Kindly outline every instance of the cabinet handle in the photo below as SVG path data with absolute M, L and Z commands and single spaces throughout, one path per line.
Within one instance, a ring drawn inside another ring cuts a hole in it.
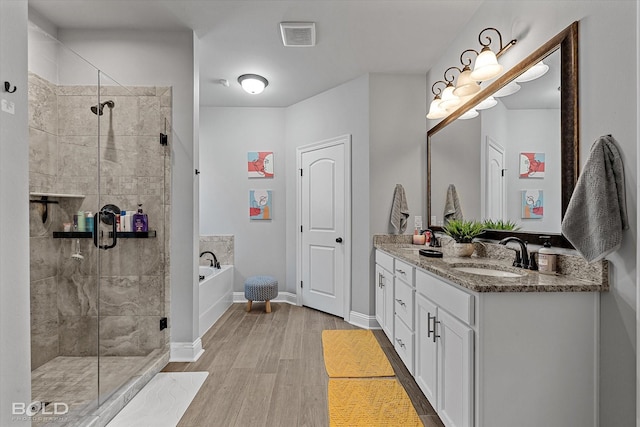
M 400 269 L 397 269 L 395 270 L 401 274 L 406 275 L 406 272 L 404 270 Z
M 385 277 L 383 273 L 379 273 L 379 287 L 381 287 L 381 288 L 385 286 L 384 283 L 384 279 Z
M 396 338 L 396 340 L 401 347 L 404 348 L 405 348 L 405 346 L 401 339 Z
M 406 306 L 406 304 L 400 299 L 396 299 L 397 302 L 402 306 Z
M 433 330 L 433 342 L 436 343 L 436 339 L 441 337 L 436 332 L 436 324 L 438 324 L 441 322 L 436 320 L 435 316 L 434 315 Z
M 431 326 L 431 321 L 432 319 L 435 320 L 435 316 L 431 316 L 430 312 L 428 312 L 427 325 L 427 337 L 430 337 L 433 332 L 435 335 L 435 331 L 432 331 Z

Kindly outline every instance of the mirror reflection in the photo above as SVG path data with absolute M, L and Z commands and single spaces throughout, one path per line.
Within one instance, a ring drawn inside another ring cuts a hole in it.
M 516 236 L 530 243 L 542 244 L 542 237 L 550 236 L 552 246 L 573 247 L 560 232 L 560 224 L 578 179 L 579 122 L 578 99 L 578 22 L 576 21 L 538 48 L 508 71 L 488 84 L 478 93 L 427 131 L 427 216 L 429 228 L 439 230 L 444 222 L 444 205 L 447 201 L 447 194 L 458 194 L 463 217 L 468 219 L 516 222 L 521 228 L 517 231 L 507 231 L 495 224 L 488 228 L 482 236 L 491 239 L 501 239 L 507 236 Z M 523 78 L 542 61 L 550 68 L 537 82 Z M 482 111 L 476 119 L 462 120 L 473 115 L 474 108 Z M 518 90 L 507 97 L 500 97 L 508 88 Z M 487 111 L 478 107 L 487 104 L 497 104 Z M 451 184 L 455 185 L 456 191 L 447 191 Z
M 561 154 L 561 140 L 560 51 L 557 47 L 553 52 L 494 94 L 496 102 L 493 107 L 481 110 L 475 118 L 466 119 L 460 118 L 450 123 L 430 138 L 430 225 L 443 226 L 445 211 L 452 205 L 450 185 L 454 187 L 464 219 L 486 220 L 502 220 L 516 222 L 522 232 L 560 233 L 562 205 Z M 541 76 L 532 80 L 530 75 L 535 69 L 545 73 Z

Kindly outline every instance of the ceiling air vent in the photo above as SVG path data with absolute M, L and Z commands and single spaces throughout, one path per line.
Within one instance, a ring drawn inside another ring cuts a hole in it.
M 282 40 L 285 47 L 310 47 L 315 46 L 316 42 L 315 26 L 315 22 L 281 22 L 280 25 Z

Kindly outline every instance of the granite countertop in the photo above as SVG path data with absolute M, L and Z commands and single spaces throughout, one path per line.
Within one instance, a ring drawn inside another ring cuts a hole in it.
M 559 259 L 559 267 L 562 266 L 565 274 L 548 275 L 534 271 L 513 267 L 510 260 L 503 257 L 474 256 L 463 258 L 448 255 L 445 248 L 443 258 L 431 258 L 420 255 L 417 250 L 426 248 L 426 246 L 394 242 L 381 242 L 379 238 L 373 245 L 377 248 L 396 258 L 448 280 L 472 291 L 479 292 L 600 292 L 609 290 L 608 279 L 608 270 L 606 261 L 599 265 L 592 265 L 585 269 L 581 260 Z M 521 277 L 502 277 L 486 276 L 458 271 L 453 267 L 474 267 L 472 266 L 489 267 L 493 269 L 523 274 Z M 486 252 L 478 250 L 481 254 Z

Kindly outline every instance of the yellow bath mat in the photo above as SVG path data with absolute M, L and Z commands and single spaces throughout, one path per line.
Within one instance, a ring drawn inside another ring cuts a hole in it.
M 408 396 L 401 384 L 395 379 L 373 378 L 375 379 L 329 379 L 328 388 L 329 418 L 331 427 L 352 427 L 361 426 L 371 427 L 382 426 L 395 427 L 399 426 L 406 427 L 419 426 L 423 425 Z
M 334 378 L 360 378 L 394 376 L 394 371 L 372 332 L 368 330 L 324 330 L 322 334 L 323 350 L 325 366 L 329 377 Z

